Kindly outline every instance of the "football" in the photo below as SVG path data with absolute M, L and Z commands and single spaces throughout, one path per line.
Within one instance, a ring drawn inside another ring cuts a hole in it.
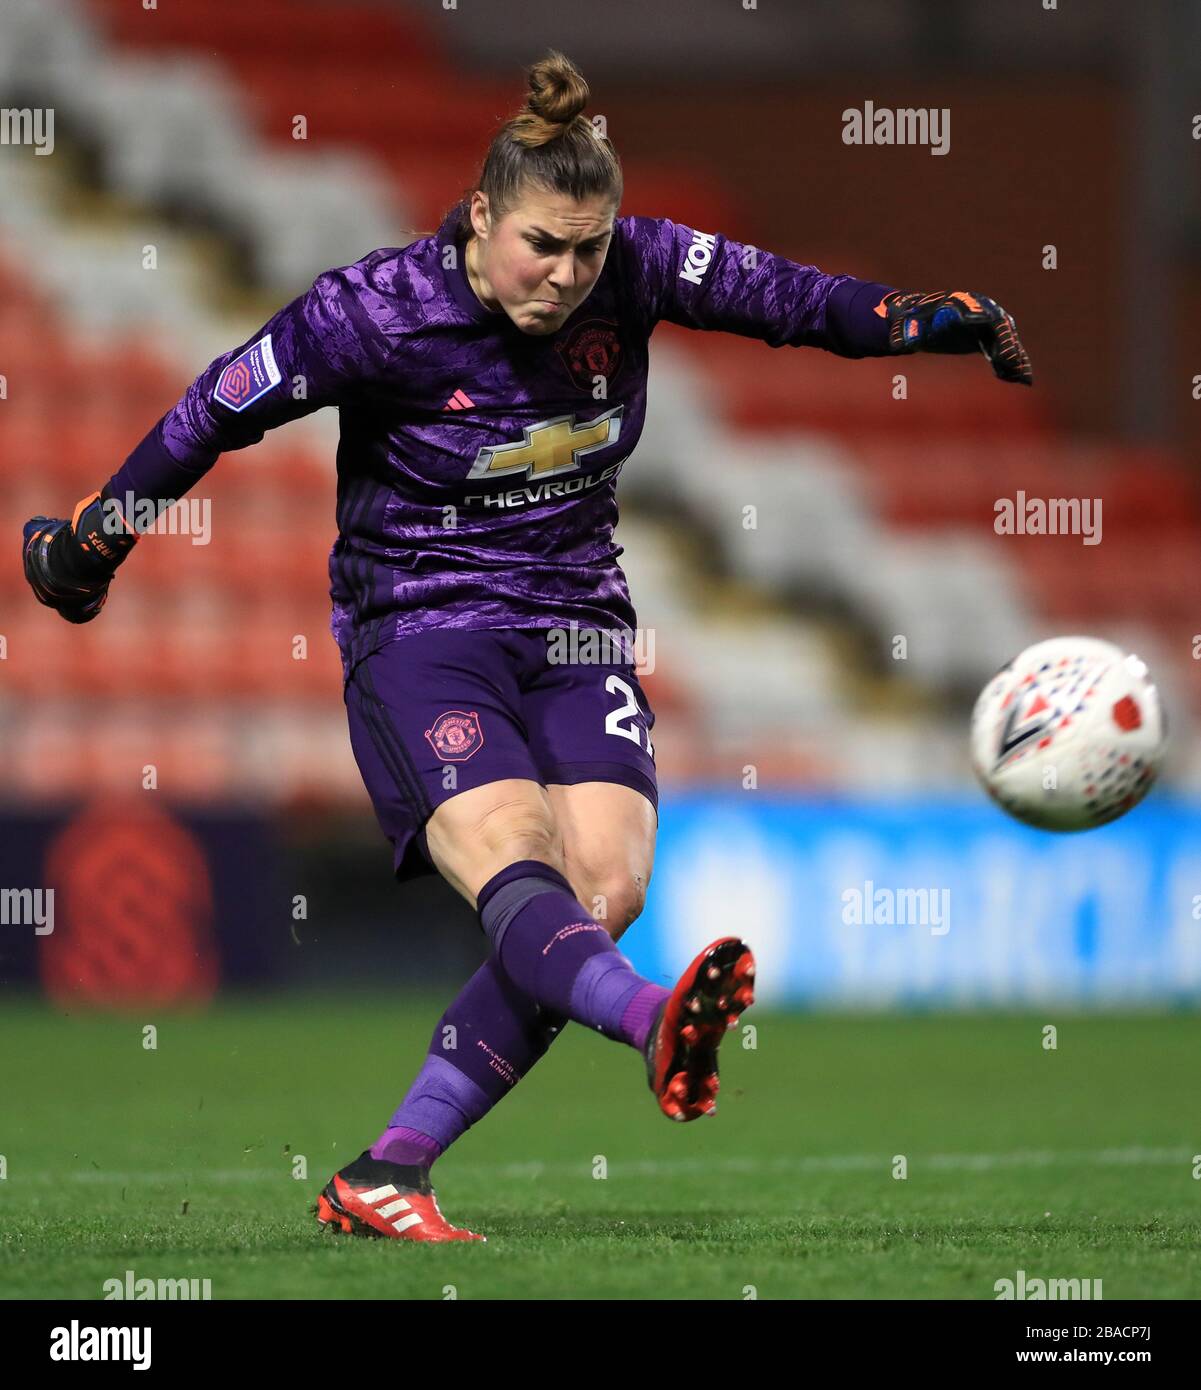
M 1065 636 L 1045 640 L 1024 650 L 990 680 L 976 701 L 971 722 L 971 761 L 976 775 L 992 799 L 1007 813 L 1027 825 L 1054 831 L 1083 831 L 1117 819 L 1141 800 L 1153 784 L 1162 764 L 1167 722 L 1144 661 L 1106 641 L 1084 636 Z

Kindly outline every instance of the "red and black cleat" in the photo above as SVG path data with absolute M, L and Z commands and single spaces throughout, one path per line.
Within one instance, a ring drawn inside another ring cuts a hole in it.
M 738 938 L 724 937 L 710 944 L 691 963 L 660 1010 L 648 1036 L 645 1056 L 649 1083 L 663 1112 L 671 1119 L 685 1122 L 716 1111 L 716 1096 L 719 1087 L 717 1049 L 726 1031 L 736 1025 L 739 1015 L 753 1003 L 754 958 L 748 946 Z
M 474 1240 L 486 1241 L 486 1237 L 450 1225 L 441 1213 L 426 1168 L 400 1165 L 372 1158 L 367 1150 L 359 1158 L 335 1174 L 319 1196 L 313 1210 L 321 1227 L 350 1235 L 430 1242 Z

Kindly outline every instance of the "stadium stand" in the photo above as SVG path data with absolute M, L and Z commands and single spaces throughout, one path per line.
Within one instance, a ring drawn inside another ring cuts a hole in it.
M 705 778 L 739 748 L 762 778 L 843 786 L 956 785 L 966 774 L 961 722 L 947 719 L 1002 660 L 1039 635 L 1077 625 L 1125 640 L 1154 664 L 1171 708 L 1200 695 L 1184 639 L 1196 610 L 1197 497 L 1168 451 L 1076 442 L 1061 433 L 1041 394 L 998 389 L 988 372 L 925 359 L 906 373 L 913 390 L 901 411 L 891 394 L 896 362 L 853 362 L 664 326 L 656 335 L 650 411 L 641 446 L 622 477 L 620 543 L 642 627 L 654 630 L 655 662 L 645 686 L 662 719 L 655 746 L 665 779 Z M 358 4 L 217 1 L 149 13 L 115 0 L 9 0 L 0 14 L 0 101 L 16 106 L 30 89 L 54 93 L 63 159 L 0 150 L 0 444 L 4 515 L 60 513 L 107 477 L 204 364 L 249 333 L 320 271 L 432 228 L 473 176 L 487 136 L 516 100 L 511 85 L 466 76 L 419 15 Z M 0 690 L 0 723 L 13 738 L 16 796 L 38 800 L 104 784 L 147 723 L 160 732 L 164 777 L 185 797 L 362 799 L 345 733 L 336 650 L 328 635 L 327 554 L 334 535 L 333 419 L 326 411 L 219 463 L 204 484 L 214 520 L 207 544 L 140 545 L 100 623 L 71 629 L 31 602 L 14 557 L 0 569 L 0 605 L 7 644 L 36 644 L 42 661 L 36 692 L 15 664 Z M 627 208 L 738 233 L 733 189 L 686 165 L 627 159 Z M 990 535 L 994 502 L 1023 490 L 1034 496 L 1104 496 L 1105 544 L 1092 550 L 1077 536 L 1039 542 Z M 88 688 L 88 722 L 62 718 Z

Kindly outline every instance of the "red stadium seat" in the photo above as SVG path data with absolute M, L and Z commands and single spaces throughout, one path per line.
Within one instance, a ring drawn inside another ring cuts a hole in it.
M 904 364 L 909 396 L 903 402 L 893 399 L 893 377 L 901 369 L 895 360 L 847 360 L 820 350 L 765 349 L 758 341 L 727 334 L 697 334 L 670 324 L 656 330 L 679 348 L 691 351 L 705 371 L 712 394 L 732 426 L 744 431 L 825 430 L 852 439 L 856 434 L 927 439 L 992 431 L 997 438 L 1009 440 L 1047 435 L 1050 425 L 1037 398 L 1015 387 L 1000 391 L 989 373 L 970 369 L 968 364 L 928 358 Z
M 256 57 L 261 64 L 292 58 L 318 66 L 327 59 L 363 62 L 364 53 L 401 71 L 408 64 L 434 65 L 439 62 L 440 45 L 432 26 L 410 12 L 367 5 L 341 4 L 331 0 L 262 0 L 248 6 L 241 0 L 205 0 L 204 5 L 162 5 L 150 13 L 124 0 L 88 0 L 93 13 L 115 41 L 145 48 L 195 48 L 218 53 L 225 57 Z

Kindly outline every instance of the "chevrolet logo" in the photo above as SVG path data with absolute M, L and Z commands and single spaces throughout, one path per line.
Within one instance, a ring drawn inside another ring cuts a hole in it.
M 481 449 L 468 475 L 468 479 L 484 479 L 519 473 L 536 478 L 542 478 L 576 469 L 585 455 L 617 442 L 624 405 L 619 405 L 587 423 L 576 426 L 573 415 L 565 415 L 523 428 L 524 439 L 520 442 Z

